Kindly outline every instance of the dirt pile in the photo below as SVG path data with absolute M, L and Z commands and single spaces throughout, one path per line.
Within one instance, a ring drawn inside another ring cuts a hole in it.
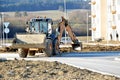
M 85 52 L 94 51 L 120 51 L 120 46 L 104 46 L 97 45 L 93 46 L 87 46 L 82 49 L 82 51 L 87 51 Z
M 81 69 L 74 67 L 64 64 L 62 64 L 58 62 L 55 61 L 55 62 L 38 61 L 31 61 L 19 60 L 16 60 L 12 61 L 0 61 L 0 80 L 120 80 L 120 78 L 114 77 L 115 76 L 104 75 L 94 72 L 84 69 Z
M 83 44 L 84 47 L 83 47 L 82 51 L 88 51 L 86 52 L 93 51 L 120 51 L 120 41 L 107 41 L 109 42 L 105 41 L 100 41 L 102 42 L 92 42 Z

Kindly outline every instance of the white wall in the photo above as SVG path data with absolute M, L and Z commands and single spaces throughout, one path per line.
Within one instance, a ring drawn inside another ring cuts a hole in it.
M 116 20 L 117 26 L 117 30 L 119 37 L 119 42 L 120 40 L 120 0 L 116 0 L 116 3 L 117 7 L 116 5 L 117 11 Z
M 95 13 L 94 14 L 97 16 L 94 18 L 92 18 L 92 27 L 96 27 L 96 31 L 93 31 L 92 29 L 92 41 L 94 41 L 94 39 L 102 37 L 101 36 L 101 27 L 100 26 L 102 25 L 100 24 L 101 22 L 100 23 L 101 19 L 100 15 L 101 17 L 100 10 L 100 0 L 90 0 L 92 1 L 96 1 L 96 4 L 95 5 L 91 5 L 91 12 L 92 10 L 91 14 Z

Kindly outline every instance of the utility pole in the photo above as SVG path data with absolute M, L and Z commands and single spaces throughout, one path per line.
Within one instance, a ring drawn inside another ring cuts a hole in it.
M 67 13 L 66 4 L 66 0 L 64 0 L 64 17 L 67 18 Z
M 88 26 L 88 22 L 89 18 L 88 20 L 89 16 L 88 11 L 86 16 L 87 18 L 86 19 L 87 23 L 86 21 L 87 27 L 87 42 L 88 44 L 88 40 L 89 33 L 88 29 L 89 31 Z
M 64 0 L 64 17 L 67 18 L 67 14 L 66 7 L 66 0 Z M 66 27 L 65 30 L 65 45 L 67 41 L 66 40 L 67 32 L 66 31 Z
M 0 14 L 0 36 L 1 46 L 2 44 L 2 14 Z
M 2 22 L 3 32 L 2 30 L 3 35 L 2 39 L 3 39 L 2 41 L 2 45 L 4 45 L 4 24 L 3 25 L 4 21 L 4 13 L 2 13 Z

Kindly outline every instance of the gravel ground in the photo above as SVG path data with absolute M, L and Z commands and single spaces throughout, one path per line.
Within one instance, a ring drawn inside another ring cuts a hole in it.
M 84 69 L 81 69 L 74 67 L 64 64 L 60 63 L 55 61 L 55 62 L 38 61 L 28 61 L 22 60 L 6 61 L 2 61 L 1 59 L 0 64 L 0 80 L 120 80 L 120 78 L 119 78 L 112 76 L 108 75 L 104 75 L 94 72 Z
M 95 51 L 120 51 L 120 46 L 104 46 L 96 45 L 94 46 L 90 46 L 84 47 L 82 51 L 84 52 Z
M 28 61 L 22 60 L 6 61 L 1 61 L 0 59 L 0 80 L 120 80 L 120 78 L 118 78 L 114 76 L 107 75 L 103 75 L 99 73 L 93 72 L 85 69 L 81 69 L 64 64 L 57 62 L 53 62 L 37 61 Z M 106 46 L 102 46 L 96 45 L 98 46 L 88 46 L 84 47 L 82 51 L 84 52 L 85 50 L 85 52 L 94 51 L 118 51 L 120 50 L 120 46 L 115 47 L 111 46 L 107 47 Z M 0 52 L 6 52 L 6 50 L 7 49 L 0 49 Z M 9 50 L 9 49 L 7 50 L 8 52 Z

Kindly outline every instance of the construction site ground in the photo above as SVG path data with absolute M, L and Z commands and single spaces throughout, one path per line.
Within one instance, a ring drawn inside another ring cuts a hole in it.
M 82 50 L 78 52 L 95 52 L 98 51 L 98 52 L 101 51 L 120 51 L 120 41 L 103 41 L 99 42 L 93 41 L 95 42 L 91 41 L 87 42 L 88 41 L 83 42 L 82 40 Z M 61 51 L 66 52 L 72 52 L 70 51 L 74 52 L 77 52 L 77 51 L 70 50 L 70 47 L 69 49 L 70 45 L 66 45 L 68 46 L 66 47 L 61 48 Z M 13 49 L 9 48 L 4 48 L 3 46 L 3 49 L 0 45 L 0 52 L 2 52 L 11 51 L 9 52 L 14 51 Z M 10 47 L 11 44 L 12 43 L 8 44 Z
M 96 41 L 92 42 L 93 41 L 90 42 L 86 43 L 88 42 L 83 42 L 83 47 L 82 51 L 85 52 L 90 52 L 93 51 L 91 52 L 98 51 L 120 51 L 120 41 L 108 41 L 94 42 Z
M 32 60 L 28 60 L 13 58 L 13 60 L 9 60 L 5 59 L 1 54 L 0 59 L 0 80 L 40 80 L 38 79 L 43 80 L 120 80 L 120 77 L 115 77 L 115 75 L 102 74 L 102 73 L 91 71 L 85 68 L 82 69 L 75 66 L 70 66 L 70 65 L 65 63 L 61 63 L 56 61 L 49 62 L 49 58 L 47 61 L 43 60 L 38 60 L 34 61 Z M 105 41 L 101 41 L 103 42 L 88 42 L 90 43 L 83 42 L 83 47 L 82 52 L 93 52 L 110 51 L 120 51 L 120 42 L 111 41 L 107 42 Z M 10 52 L 10 53 L 14 53 L 14 50 L 10 50 L 8 49 L 0 48 L 0 53 L 2 54 L 6 54 Z M 8 58 L 10 59 L 14 56 L 12 56 Z M 29 59 L 29 58 L 30 57 L 26 58 Z M 66 57 L 69 58 L 71 57 Z M 64 54 L 63 52 L 62 54 Z M 65 54 L 67 54 L 66 52 Z M 34 58 L 33 56 L 32 58 Z M 40 56 L 39 58 L 41 58 Z M 75 59 L 77 59 L 76 57 Z M 58 57 L 59 59 L 59 56 Z M 80 62 L 79 63 L 80 65 Z
M 51 62 L 45 61 L 32 61 L 20 60 L 14 59 L 16 60 L 8 61 L 0 61 L 0 80 L 120 80 L 120 78 L 110 75 L 103 74 L 91 71 L 86 69 L 82 69 L 75 67 L 65 64 L 55 61 Z

